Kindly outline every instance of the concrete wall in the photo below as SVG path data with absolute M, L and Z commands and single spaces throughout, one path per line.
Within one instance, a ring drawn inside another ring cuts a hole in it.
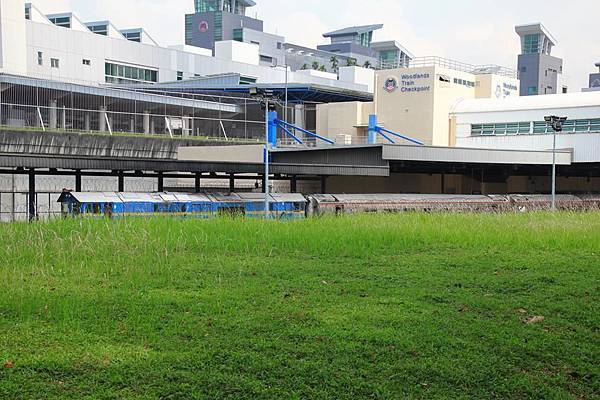
M 197 146 L 183 147 L 179 147 L 178 152 L 178 160 L 193 161 L 221 162 L 259 163 L 264 162 L 264 145 L 242 145 L 240 146 L 221 146 L 201 147 Z
M 232 40 L 222 41 L 215 43 L 215 58 L 253 65 L 259 65 L 260 61 L 259 54 L 259 46 L 255 44 L 239 42 Z
M 0 152 L 5 153 L 45 154 L 52 155 L 94 156 L 101 157 L 126 157 L 168 159 L 176 159 L 179 147 L 227 144 L 215 142 L 203 142 L 195 140 L 164 139 L 145 137 L 108 136 L 71 133 L 37 132 L 31 132 L 0 130 Z
M 366 143 L 367 137 L 367 132 L 368 118 L 374 111 L 372 102 L 348 102 L 344 103 L 337 103 L 321 104 L 317 105 L 317 133 L 337 141 L 341 135 L 351 135 L 351 144 L 362 144 Z

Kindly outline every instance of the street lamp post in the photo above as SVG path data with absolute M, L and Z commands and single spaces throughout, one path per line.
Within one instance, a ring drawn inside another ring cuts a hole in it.
M 552 152 L 553 156 L 552 165 L 552 203 L 551 207 L 552 211 L 556 211 L 556 179 L 557 181 L 556 172 L 556 141 L 558 132 L 562 132 L 564 123 L 567 119 L 567 117 L 548 116 L 544 118 L 546 122 L 551 124 L 553 131 L 553 148 Z

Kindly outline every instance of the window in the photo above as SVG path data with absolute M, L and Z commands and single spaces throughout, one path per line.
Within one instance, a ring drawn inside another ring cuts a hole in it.
M 542 49 L 540 44 L 541 34 L 530 34 L 524 36 L 523 43 L 523 54 L 531 54 L 540 53 Z
M 255 41 L 251 41 L 251 44 L 259 45 L 260 47 L 260 42 Z
M 91 60 L 87 59 L 83 59 L 82 61 L 83 65 L 90 66 L 91 64 Z
M 106 83 L 123 84 L 150 83 L 154 83 L 158 82 L 158 71 L 144 68 L 123 65 L 107 62 L 105 65 L 105 79 Z
M 53 58 L 51 58 L 51 67 L 54 68 L 59 68 L 59 59 Z
M 37 54 L 38 60 L 38 65 L 41 66 L 43 65 L 43 54 L 42 52 L 38 52 Z
M 104 24 L 102 25 L 96 25 L 88 26 L 89 29 L 94 33 L 105 36 L 108 36 L 108 25 Z
M 530 95 L 537 95 L 538 93 L 538 88 L 534 86 L 530 86 L 532 87 L 528 87 L 527 94 Z
M 183 74 L 183 72 L 182 71 L 178 71 L 177 74 L 177 81 L 182 81 L 184 77 Z
M 25 5 L 25 18 L 26 20 L 30 20 L 31 18 L 31 10 L 29 5 Z
M 241 42 L 243 42 L 243 36 L 244 38 L 243 32 L 243 28 L 235 28 L 237 29 L 233 29 L 233 40 Z
M 122 32 L 123 35 L 127 40 L 140 43 L 141 41 L 141 31 L 133 31 L 131 32 Z
M 277 49 L 280 50 L 282 49 L 283 45 L 281 42 L 277 42 Z
M 58 26 L 67 28 L 71 28 L 71 18 L 69 17 L 57 17 L 55 18 L 50 18 L 49 20 L 54 24 Z
M 475 124 L 471 125 L 471 136 L 492 136 L 532 134 L 553 134 L 552 126 L 544 121 L 535 121 L 533 122 L 519 122 L 507 123 L 485 124 Z M 567 120 L 563 126 L 563 133 L 567 134 L 580 133 L 600 133 L 600 119 L 595 119 Z

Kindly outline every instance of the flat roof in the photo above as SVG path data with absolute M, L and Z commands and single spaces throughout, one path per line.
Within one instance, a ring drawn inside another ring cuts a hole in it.
M 223 84 L 215 84 L 209 79 L 200 79 L 198 80 L 191 80 L 151 85 L 136 85 L 135 89 L 151 91 L 156 90 L 166 90 L 174 92 L 179 92 L 203 94 L 226 93 L 250 95 L 250 89 L 255 88 L 268 90 L 272 90 L 276 96 L 284 96 L 286 89 L 285 83 L 263 84 L 230 84 L 226 82 Z M 314 84 L 307 84 L 291 83 L 287 85 L 288 99 L 291 102 L 316 102 L 320 103 L 362 101 L 368 102 L 373 100 L 373 94 L 366 92 Z
M 235 113 L 241 111 L 241 107 L 234 104 L 221 103 L 203 100 L 199 100 L 135 91 L 125 88 L 117 88 L 106 86 L 93 86 L 49 80 L 5 74 L 0 74 L 0 82 L 9 84 L 36 87 L 46 89 L 55 90 L 94 96 L 107 97 L 123 100 L 140 101 L 156 104 L 218 111 Z
M 393 40 L 388 40 L 390 41 L 371 42 L 371 48 L 375 50 L 396 49 L 400 50 L 407 55 L 412 59 L 415 58 L 414 54 L 412 53 L 403 46 L 397 41 Z
M 521 36 L 523 35 L 530 34 L 540 33 L 545 35 L 552 43 L 552 45 L 557 46 L 557 41 L 553 35 L 550 32 L 543 24 L 538 22 L 539 23 L 534 23 L 518 25 L 515 28 L 515 32 Z
M 366 33 L 381 29 L 383 28 L 383 24 L 372 24 L 374 25 L 369 25 L 348 27 L 322 34 L 324 38 L 333 37 L 344 36 L 354 34 L 359 34 Z

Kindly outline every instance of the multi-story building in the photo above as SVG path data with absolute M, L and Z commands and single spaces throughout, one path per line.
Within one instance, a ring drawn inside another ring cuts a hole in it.
M 354 102 L 330 104 L 321 104 L 317 106 L 317 133 L 334 138 L 344 137 L 344 141 L 356 144 L 366 144 L 369 115 L 377 115 L 379 125 L 396 132 L 406 135 L 430 145 L 441 146 L 453 146 L 455 137 L 449 115 L 456 104 L 465 99 L 483 98 L 492 99 L 501 99 L 519 96 L 519 84 L 516 71 L 497 66 L 477 66 L 434 57 L 413 59 L 410 67 L 376 71 L 374 103 Z
M 566 88 L 561 85 L 560 80 L 563 70 L 563 60 L 551 55 L 553 47 L 557 44 L 556 40 L 543 24 L 539 23 L 534 24 L 520 25 L 514 29 L 521 39 L 521 53 L 518 58 L 518 67 L 520 82 L 520 92 L 522 96 L 553 94 L 566 92 Z
M 246 16 L 246 9 L 256 4 L 250 0 L 195 0 L 195 13 L 185 15 L 185 41 L 186 45 L 209 49 L 214 52 L 216 43 L 231 40 L 257 45 L 259 49 L 259 59 L 261 65 L 270 66 L 284 65 L 284 37 L 263 32 L 263 21 Z
M 414 55 L 397 42 L 393 41 L 373 42 L 374 32 L 384 27 L 381 23 L 376 25 L 357 26 L 346 28 L 323 34 L 323 36 L 330 39 L 330 44 L 317 46 L 319 50 L 330 52 L 335 54 L 354 59 L 357 65 L 362 66 L 379 69 L 391 69 L 403 67 L 407 67 Z

